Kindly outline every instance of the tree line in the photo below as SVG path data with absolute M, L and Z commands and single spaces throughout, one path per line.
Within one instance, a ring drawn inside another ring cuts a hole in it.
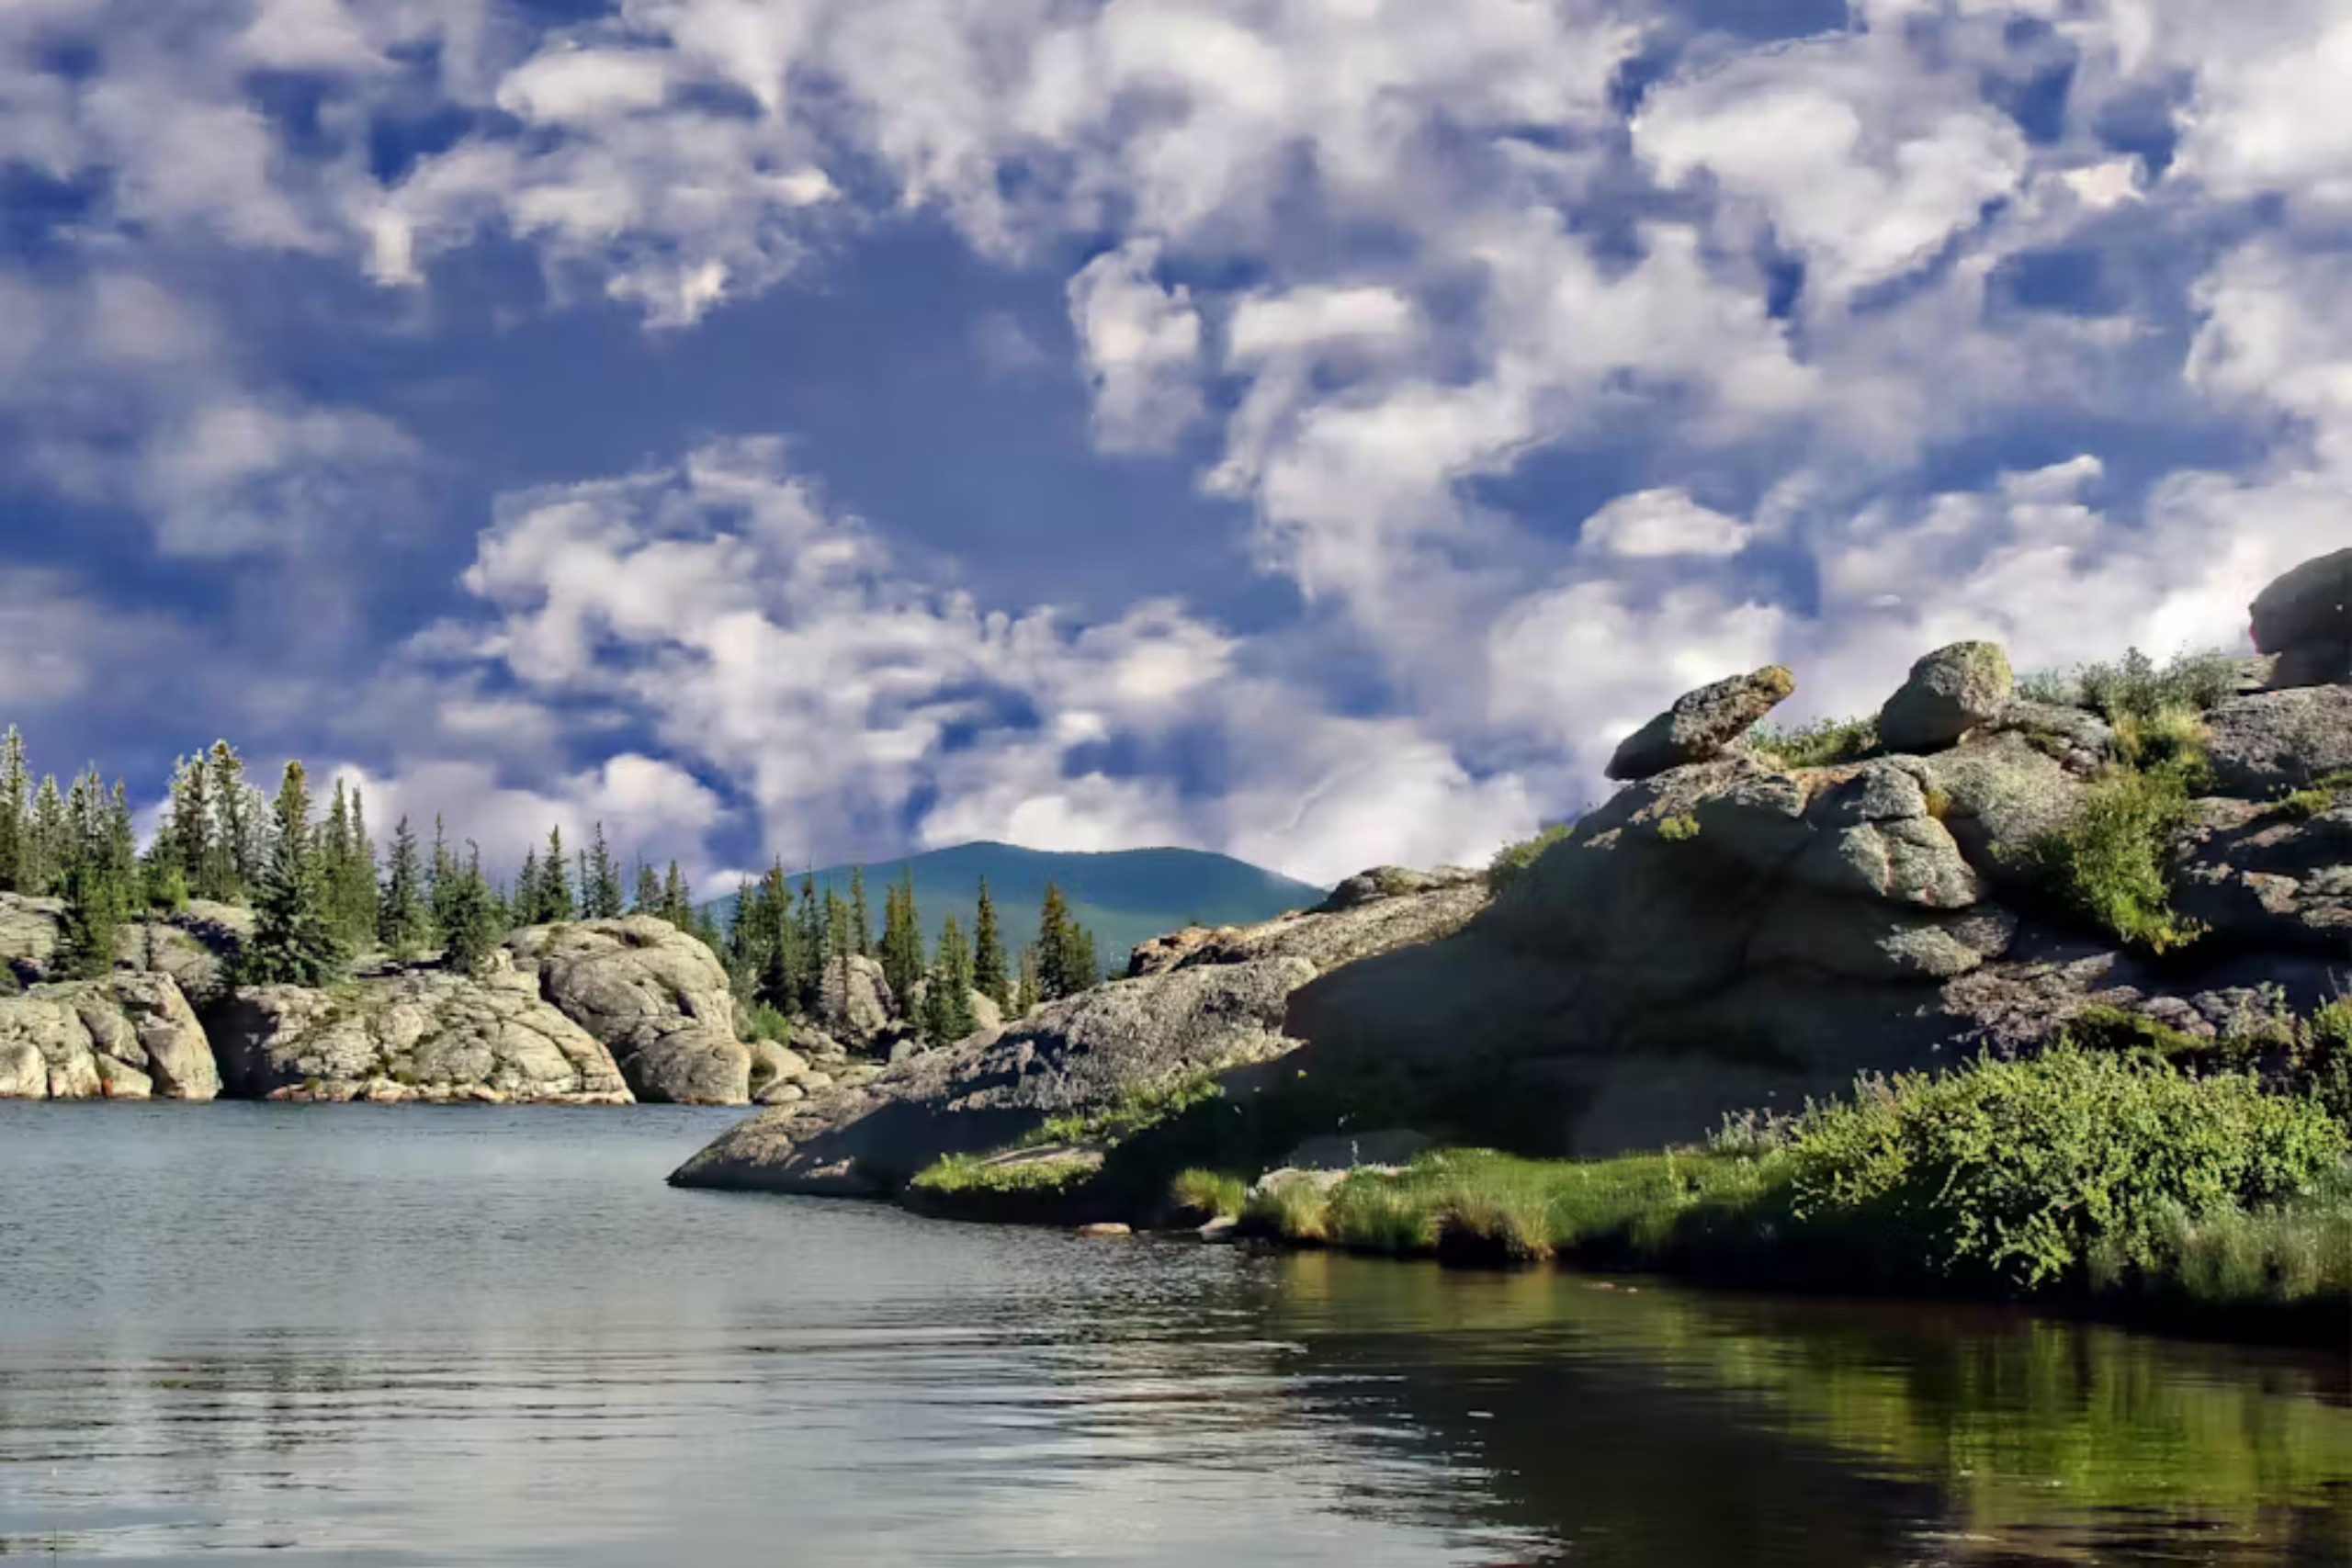
M 862 869 L 853 873 L 847 899 L 805 873 L 795 889 L 778 860 L 759 882 L 741 887 L 729 930 L 720 931 L 673 860 L 663 874 L 639 860 L 629 889 L 599 823 L 586 846 L 568 850 L 559 826 L 527 853 L 511 885 L 490 877 L 471 840 L 458 853 L 436 816 L 428 847 L 403 816 L 381 857 L 368 826 L 363 793 L 339 781 L 322 813 L 301 762 L 288 762 L 273 797 L 250 782 L 242 757 L 224 740 L 177 762 L 155 834 L 141 852 L 124 783 L 107 786 L 94 765 L 62 789 L 52 774 L 32 782 L 20 733 L 12 726 L 0 739 L 0 891 L 62 897 L 66 908 L 57 970 L 72 979 L 101 976 L 112 967 L 118 931 L 146 909 L 178 911 L 193 898 L 250 907 L 255 928 L 242 951 L 234 984 L 328 985 L 346 975 L 356 953 L 374 946 L 406 963 L 437 949 L 451 968 L 477 973 L 510 931 L 526 927 L 646 913 L 699 938 L 720 956 L 757 1032 L 782 1037 L 794 1019 L 840 1014 L 848 1007 L 853 957 L 875 960 L 898 1008 L 933 1043 L 959 1039 L 977 1027 L 972 995 L 985 995 L 1009 1016 L 1090 987 L 1102 977 L 1094 940 L 1049 884 L 1036 939 L 1010 960 L 984 878 L 968 930 L 952 914 L 927 954 L 910 874 L 886 890 L 883 928 L 875 937 Z

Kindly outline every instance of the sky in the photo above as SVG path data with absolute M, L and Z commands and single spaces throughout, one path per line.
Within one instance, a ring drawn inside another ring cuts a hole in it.
M 728 886 L 742 868 L 876 859 L 983 838 L 1069 851 L 1190 844 L 1327 884 L 1369 864 L 1467 862 L 1599 798 L 1614 743 L 1687 688 L 1776 661 L 1797 673 L 1791 720 L 1873 710 L 1929 649 L 1986 636 L 2028 667 L 2245 642 L 2246 603 L 2274 575 L 2352 539 L 2352 22 L 2340 0 L 5 0 L 0 13 L 0 713 L 61 775 L 94 760 L 151 807 L 177 756 L 226 735 L 266 774 L 292 755 L 365 787 L 374 824 L 436 813 L 497 859 L 560 824 Z

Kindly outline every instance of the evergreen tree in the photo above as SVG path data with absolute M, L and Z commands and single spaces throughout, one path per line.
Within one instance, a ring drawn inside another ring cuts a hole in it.
M 973 987 L 990 998 L 1001 1009 L 1010 1010 L 1014 998 L 996 913 L 985 877 L 979 880 L 976 912 L 973 952 Z
M 421 865 L 417 840 L 407 818 L 402 816 L 396 826 L 389 869 L 379 907 L 377 937 L 397 960 L 407 963 L 432 943 L 434 934 L 427 908 L 424 867 Z M 445 857 L 436 821 L 435 860 Z
M 22 736 L 12 724 L 0 740 L 0 891 L 29 892 L 27 884 L 31 784 Z
M 925 1037 L 933 1045 L 950 1044 L 971 1034 L 978 1026 L 970 998 L 974 958 L 955 916 L 951 913 L 944 920 L 935 959 L 928 975 L 923 1001 L 922 1024 Z
M 663 891 L 657 874 L 650 864 L 639 860 L 637 869 L 633 914 L 660 915 L 663 908 Z
M 1037 948 L 1034 945 L 1027 945 L 1022 950 L 1018 968 L 1018 980 L 1014 997 L 1014 1016 L 1025 1017 L 1040 1005 L 1041 998 L 1040 967 Z
M 79 980 L 103 977 L 113 969 L 117 936 L 125 917 L 124 887 L 110 873 L 102 857 L 86 852 L 76 854 L 67 868 L 62 882 L 65 908 L 57 964 L 64 978 Z
M 266 833 L 253 786 L 246 781 L 242 760 L 224 739 L 214 743 L 205 765 L 208 776 L 207 792 L 214 818 L 203 874 L 198 879 L 200 895 L 229 903 L 244 899 L 259 877 Z
M 1037 948 L 1040 996 L 1046 1001 L 1058 1000 L 1085 991 L 1100 982 L 1102 976 L 1092 933 L 1071 919 L 1065 900 L 1057 885 L 1048 882 L 1042 908 Z
M 812 871 L 804 871 L 794 927 L 801 968 L 799 976 L 804 1012 L 815 1013 L 822 1010 L 822 994 L 827 968 L 824 923 Z
M 901 1008 L 910 1010 L 913 987 L 924 973 L 923 943 L 910 869 L 902 880 L 886 888 L 886 919 L 879 959 L 893 997 Z
M 461 974 L 480 974 L 503 937 L 505 929 L 498 897 L 481 872 L 479 847 L 469 840 L 469 861 L 462 867 L 452 865 L 443 881 L 447 892 L 438 915 L 447 966 Z
M 582 876 L 582 897 L 586 918 L 604 919 L 618 919 L 624 912 L 624 893 L 618 866 L 611 853 L 600 822 L 596 824 Z
M 168 793 L 166 807 L 154 852 L 159 862 L 167 860 L 176 866 L 180 885 L 192 896 L 206 896 L 204 881 L 215 829 L 210 795 L 210 775 L 206 755 L 201 750 L 193 756 L 178 760 Z M 159 884 L 167 880 L 159 868 L 156 878 Z
M 242 979 L 248 984 L 279 983 L 312 987 L 327 984 L 344 974 L 350 955 L 329 908 L 329 894 L 311 822 L 311 802 L 307 776 L 300 761 L 288 761 L 275 806 L 269 860 L 255 894 L 255 932 L 243 955 Z
M 535 891 L 535 904 L 529 919 L 530 923 L 545 924 L 573 919 L 576 910 L 574 893 L 570 879 L 570 862 L 563 846 L 560 825 L 550 829 L 546 857 L 542 863 L 539 886 Z
M 356 785 L 350 795 L 348 839 L 344 859 L 344 881 L 338 907 L 347 942 L 356 949 L 374 940 L 379 923 L 379 884 L 375 845 L 367 825 L 364 795 Z
M 61 884 L 73 843 L 73 831 L 65 800 L 52 773 L 43 775 L 28 816 L 24 892 L 45 897 Z
M 866 897 L 862 866 L 853 868 L 851 882 L 850 931 L 850 951 L 859 955 L 873 956 L 874 947 L 869 908 Z
M 695 926 L 691 888 L 675 860 L 671 860 L 661 891 L 661 914 L 681 931 L 692 932 Z
M 514 917 L 522 923 L 534 923 L 534 913 L 539 901 L 540 871 L 536 849 L 527 851 L 515 882 L 512 902 Z

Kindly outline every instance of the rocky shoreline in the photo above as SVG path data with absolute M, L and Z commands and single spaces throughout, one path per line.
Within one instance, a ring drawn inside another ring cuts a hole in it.
M 816 1028 L 797 1030 L 791 1043 L 741 1041 L 727 974 L 709 948 L 663 919 L 642 916 L 526 928 L 510 935 L 480 976 L 458 975 L 432 961 L 401 964 L 378 954 L 328 988 L 227 985 L 253 918 L 242 908 L 201 902 L 125 927 L 119 934 L 116 969 L 105 978 L 67 983 L 48 978 L 65 913 L 62 901 L 0 894 L 0 971 L 16 993 L 0 996 L 0 1100 L 238 1099 L 308 1102 L 626 1105 L 639 1103 L 737 1105 L 825 1091 L 880 1071 Z

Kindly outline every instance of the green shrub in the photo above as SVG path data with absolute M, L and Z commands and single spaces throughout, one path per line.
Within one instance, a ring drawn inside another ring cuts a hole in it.
M 2048 896 L 2073 916 L 2126 942 L 2161 953 L 2185 945 L 2203 932 L 2173 911 L 2170 857 L 2173 841 L 2193 818 L 2188 775 L 2178 767 L 2145 771 L 2113 769 L 2088 787 L 2075 813 L 2032 840 L 2024 854 Z
M 792 1033 L 792 1020 L 765 1000 L 754 1000 L 737 1010 L 739 1030 L 745 1043 L 788 1043 Z
M 2346 1132 L 2311 1100 L 2265 1094 L 2249 1076 L 2188 1077 L 2160 1064 L 2063 1046 L 2030 1062 L 1983 1060 L 1962 1071 L 1862 1081 L 1853 1100 L 1811 1109 L 1788 1154 L 1800 1218 L 1860 1222 L 1918 1266 L 1980 1274 L 2011 1287 L 2037 1288 L 2086 1269 L 2095 1249 L 2109 1265 L 2154 1269 L 2165 1262 L 2159 1235 L 2173 1211 L 2198 1217 L 2276 1203 L 2314 1188 L 2346 1158 Z
M 2167 709 L 2208 710 L 2235 693 L 2242 666 L 2229 654 L 2214 651 L 2180 654 L 2161 669 L 2136 648 L 2116 664 L 2095 663 L 2080 667 L 2072 681 L 2075 705 L 2096 711 L 2113 724 L 2126 717 L 2148 720 Z
M 1251 1230 L 1299 1243 L 1320 1243 L 1332 1239 L 1328 1226 L 1330 1212 L 1329 1195 L 1319 1183 L 1300 1176 L 1276 1182 L 1248 1198 L 1241 1215 L 1242 1224 Z
M 2124 766 L 2142 770 L 2176 769 L 2188 787 L 2199 788 L 2207 781 L 2206 757 L 2210 733 L 2199 711 L 2183 705 L 2164 706 L 2148 715 L 2124 714 L 2114 721 L 2116 754 Z
M 1684 843 L 1698 839 L 1702 832 L 1702 826 L 1694 816 L 1682 814 L 1663 818 L 1657 824 L 1659 838 L 1668 843 Z
M 2308 820 L 2335 808 L 2352 789 L 2352 772 L 2339 772 L 2322 778 L 2309 787 L 2292 792 L 2271 806 L 2272 813 L 2290 819 Z
M 1556 823 L 1545 826 L 1532 838 L 1508 845 L 1495 853 L 1487 870 L 1487 882 L 1490 895 L 1499 896 L 1521 877 L 1535 860 L 1553 845 L 1568 837 L 1573 830 L 1573 824 Z
M 1182 1171 L 1171 1181 L 1168 1196 L 1170 1206 L 1180 1213 L 1214 1219 L 1238 1218 L 1248 1202 L 1248 1183 L 1239 1177 L 1196 1168 Z
M 1875 716 L 1838 720 L 1826 719 L 1788 729 L 1760 724 L 1748 735 L 1748 750 L 1761 759 L 1787 771 L 1827 767 L 1862 760 L 1879 751 L 1881 742 Z

